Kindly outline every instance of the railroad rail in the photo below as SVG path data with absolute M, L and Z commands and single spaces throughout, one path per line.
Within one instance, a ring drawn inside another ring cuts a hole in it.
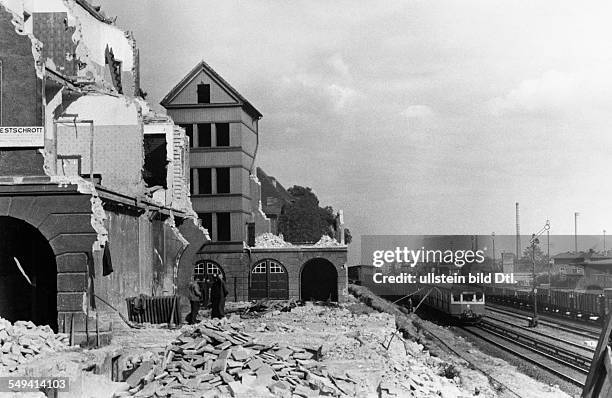
M 561 323 L 558 318 L 552 318 L 555 320 L 551 322 L 550 318 L 545 318 L 539 315 L 540 318 L 539 323 L 542 325 L 549 326 L 565 332 L 571 333 L 579 336 L 594 340 L 598 340 L 600 332 L 593 328 L 585 328 L 573 323 Z M 501 308 L 487 304 L 486 309 L 490 311 L 510 316 L 521 319 L 528 320 L 532 318 L 531 316 L 520 310 L 514 310 L 505 308 Z
M 462 329 L 475 336 L 517 357 L 535 365 L 568 382 L 580 387 L 584 387 L 584 383 L 574 377 L 563 372 L 557 368 L 548 365 L 534 357 L 509 346 L 506 342 L 519 347 L 564 367 L 584 375 L 588 374 L 591 361 L 591 358 L 538 339 L 491 322 L 484 320 L 477 325 L 469 326 L 464 326 Z
M 537 331 L 532 328 L 527 327 L 523 326 L 517 325 L 511 322 L 497 318 L 489 316 L 484 316 L 487 318 L 495 321 L 496 322 L 503 323 L 511 326 L 514 328 L 527 331 L 528 332 L 552 340 L 571 346 L 587 351 L 595 353 L 595 349 L 587 346 L 582 345 L 578 343 L 564 339 L 552 336 L 549 334 Z

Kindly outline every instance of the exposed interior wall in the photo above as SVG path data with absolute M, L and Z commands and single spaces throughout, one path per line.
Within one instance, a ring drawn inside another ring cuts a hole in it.
M 42 83 L 40 71 L 35 62 L 39 53 L 40 43 L 30 35 L 25 34 L 22 30 L 23 26 L 19 14 L 13 13 L 3 6 L 4 2 L 0 2 L 0 67 L 1 71 L 0 98 L 0 126 L 42 126 Z M 44 159 L 37 149 L 11 148 L 1 148 L 0 153 L 0 175 L 44 175 L 43 165 Z
M 94 136 L 93 143 L 94 165 L 93 172 L 102 176 L 101 185 L 126 194 L 135 195 L 141 194 L 144 189 L 142 178 L 142 166 L 144 162 L 143 136 L 143 126 L 140 121 L 138 104 L 123 97 L 99 94 L 83 96 L 70 104 L 66 110 L 66 114 L 77 114 L 79 120 L 94 120 Z M 58 157 L 65 157 L 76 156 L 80 157 L 81 175 L 88 175 L 90 171 L 90 150 L 91 140 L 90 125 L 85 123 L 77 123 L 76 128 L 74 124 L 68 122 L 57 125 L 57 151 Z M 58 174 L 62 175 L 67 171 L 62 162 L 58 159 Z
M 172 219 L 154 212 L 130 211 L 119 208 L 110 208 L 106 207 L 107 218 L 108 244 L 113 272 L 106 276 L 103 275 L 103 250 L 95 252 L 95 269 L 94 286 L 95 294 L 119 309 L 123 314 L 127 316 L 127 305 L 125 299 L 143 294 L 150 296 L 171 295 L 175 293 L 175 271 L 178 265 L 178 259 L 187 243 L 175 227 Z M 110 310 L 105 305 L 99 304 L 98 309 L 104 312 Z

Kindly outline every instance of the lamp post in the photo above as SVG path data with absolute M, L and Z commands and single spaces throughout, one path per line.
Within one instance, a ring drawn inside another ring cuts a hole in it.
M 606 231 L 604 228 L 603 233 L 603 251 L 604 253 L 602 254 L 606 255 Z
M 532 252 L 532 283 L 533 305 L 533 317 L 530 323 L 529 327 L 536 327 L 538 324 L 537 302 L 536 275 L 535 252 L 536 245 L 540 243 L 538 237 L 550 229 L 550 223 L 547 219 L 545 226 L 536 234 L 532 234 L 531 240 L 530 240 Z
M 492 235 L 492 248 L 493 254 L 492 252 L 493 262 L 493 270 L 497 270 L 496 264 L 495 247 L 495 232 L 492 232 L 491 237 Z
M 552 287 L 551 284 L 551 271 L 552 265 L 550 257 L 550 227 L 546 230 L 547 236 L 547 252 L 548 274 L 548 296 L 550 300 Z M 548 219 L 546 222 L 547 225 L 551 225 Z

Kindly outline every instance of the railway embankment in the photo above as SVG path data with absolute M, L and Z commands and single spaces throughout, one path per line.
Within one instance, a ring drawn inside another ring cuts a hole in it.
M 440 326 L 411 314 L 401 306 L 394 304 L 375 295 L 364 286 L 350 285 L 349 292 L 361 301 L 374 309 L 394 315 L 396 327 L 402 334 L 407 341 L 412 341 L 422 345 L 432 358 L 442 361 L 452 368 L 460 386 L 471 391 L 479 391 L 482 397 L 489 393 L 499 397 L 544 398 L 568 397 L 575 395 L 576 391 L 570 391 L 571 395 L 559 389 L 558 385 L 543 382 L 522 372 L 518 363 L 513 364 L 496 356 L 494 351 L 482 350 L 467 339 L 456 334 L 454 328 Z

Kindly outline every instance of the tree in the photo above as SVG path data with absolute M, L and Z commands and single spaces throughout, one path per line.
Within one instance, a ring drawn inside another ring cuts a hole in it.
M 347 245 L 351 243 L 352 241 L 352 235 L 349 229 L 347 228 L 344 229 L 344 234 L 345 242 Z
M 327 235 L 331 237 L 335 237 L 335 210 L 330 206 L 320 207 L 318 198 L 309 187 L 293 186 L 287 190 L 295 200 L 291 203 L 284 206 L 280 215 L 278 228 L 280 233 L 282 233 L 285 240 L 292 243 L 317 242 L 323 235 Z M 350 231 L 348 235 L 350 238 Z
M 535 253 L 535 258 L 536 272 L 542 272 L 548 270 L 549 262 L 548 256 L 544 253 L 540 247 L 536 243 L 534 251 L 531 245 L 527 246 L 524 250 L 521 257 L 520 261 L 521 269 L 531 271 L 533 266 L 533 258 L 532 253 Z

